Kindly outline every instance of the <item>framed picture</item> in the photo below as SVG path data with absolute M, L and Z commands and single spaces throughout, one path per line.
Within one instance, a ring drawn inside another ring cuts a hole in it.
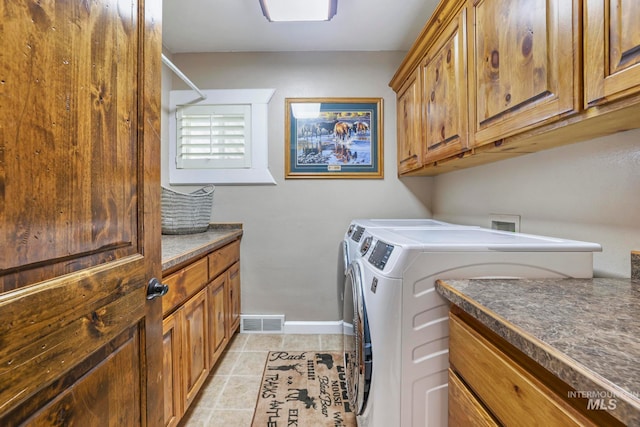
M 286 98 L 285 103 L 285 161 L 286 167 L 285 178 L 383 178 L 382 98 Z

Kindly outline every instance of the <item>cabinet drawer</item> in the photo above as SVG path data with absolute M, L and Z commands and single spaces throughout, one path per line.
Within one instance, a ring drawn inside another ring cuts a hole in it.
M 457 372 L 482 402 L 488 407 L 499 422 L 505 425 L 518 425 L 523 420 L 530 420 L 530 425 L 559 426 L 595 425 L 585 418 L 526 370 L 517 364 L 475 330 L 454 315 L 450 315 L 450 360 L 453 370 Z
M 223 247 L 208 255 L 209 275 L 209 280 L 213 279 L 226 270 L 230 266 L 238 260 L 240 256 L 240 242 L 237 240 Z
M 197 292 L 208 282 L 208 264 L 206 258 L 203 258 L 190 265 L 172 274 L 166 278 L 163 278 L 163 282 L 169 286 L 169 292 L 162 298 L 163 316 L 164 316 Z

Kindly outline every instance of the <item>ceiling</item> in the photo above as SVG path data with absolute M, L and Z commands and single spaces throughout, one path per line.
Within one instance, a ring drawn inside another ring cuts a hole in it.
M 438 0 L 403 0 L 394 2 L 389 0 L 338 0 L 337 13 L 329 22 L 307 22 L 271 23 L 263 16 L 258 0 L 163 0 L 163 45 L 170 53 L 211 52 L 309 51 L 366 51 L 409 50 L 438 3 Z

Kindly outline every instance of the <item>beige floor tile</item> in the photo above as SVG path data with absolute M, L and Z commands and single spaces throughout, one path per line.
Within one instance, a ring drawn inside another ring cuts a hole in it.
M 244 351 L 271 351 L 278 350 L 282 349 L 282 344 L 284 335 L 280 334 L 247 334 L 248 336 L 247 341 L 244 347 Z
M 233 375 L 239 375 L 262 376 L 264 370 L 268 352 L 266 351 L 248 351 L 244 352 L 241 352 L 237 361 L 231 373 Z
M 320 335 L 294 334 L 285 334 L 283 338 L 283 342 L 282 349 L 288 351 L 316 351 L 321 349 L 320 344 Z
M 332 334 L 330 335 L 320 335 L 321 346 L 321 350 L 326 351 L 336 351 L 343 352 L 343 336 L 339 334 Z
M 232 371 L 235 364 L 239 357 L 243 353 L 239 352 L 223 352 L 220 358 L 212 370 L 212 375 L 229 375 Z
M 209 420 L 211 416 L 213 409 L 201 406 L 195 400 L 189 409 L 182 419 L 179 424 L 180 426 L 189 427 L 207 427 L 209 424 Z
M 261 376 L 230 376 L 216 404 L 216 409 L 253 409 L 255 406 L 262 378 Z
M 215 375 L 208 378 L 198 395 L 197 400 L 192 404 L 200 407 L 212 409 L 216 407 L 216 403 L 223 390 L 225 385 L 230 377 L 226 375 Z
M 238 351 L 242 351 L 245 344 L 248 338 L 249 334 L 243 333 L 238 333 L 233 336 L 225 351 L 232 352 Z
M 207 426 L 208 427 L 250 427 L 254 411 L 253 410 L 214 410 Z

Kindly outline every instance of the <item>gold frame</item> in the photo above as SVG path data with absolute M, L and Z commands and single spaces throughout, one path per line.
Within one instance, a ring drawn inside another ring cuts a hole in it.
M 285 98 L 285 179 L 309 179 L 354 178 L 380 179 L 384 178 L 383 145 L 383 98 Z M 309 163 L 297 162 L 302 158 L 300 151 L 309 152 Z M 324 148 L 333 146 L 333 151 L 329 155 Z M 293 108 L 299 105 L 297 114 L 301 117 L 295 116 Z M 346 124 L 337 128 L 334 126 L 341 122 Z M 314 163 L 313 159 L 322 160 Z

